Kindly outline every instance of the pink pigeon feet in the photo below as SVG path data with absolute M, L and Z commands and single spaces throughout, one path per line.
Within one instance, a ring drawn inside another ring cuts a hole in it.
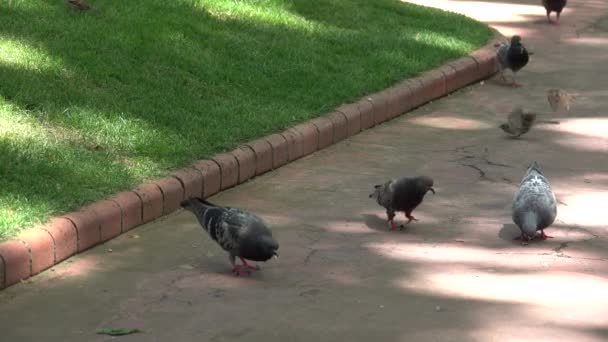
M 410 214 L 406 214 L 406 216 L 408 219 L 409 220 L 405 223 L 408 224 L 412 221 L 419 221 L 419 220 L 415 218 L 415 217 Z
M 237 276 L 248 276 L 251 274 L 251 270 L 258 270 L 260 269 L 258 265 L 252 265 L 248 264 L 244 258 L 240 257 L 239 257 L 243 264 L 242 265 L 238 265 L 235 263 L 233 263 L 233 267 L 232 272 Z
M 545 240 L 549 238 L 553 238 L 553 236 L 546 235 L 543 230 L 541 230 L 541 234 L 540 236 L 542 240 Z
M 240 257 L 240 259 L 243 263 L 244 266 L 249 269 L 255 270 L 259 270 L 261 268 L 257 265 L 252 265 L 248 264 L 244 258 Z
M 516 87 L 514 88 L 522 87 L 522 84 L 519 83 L 514 80 L 513 80 L 511 84 L 511 87 Z
M 237 276 L 249 276 L 251 272 L 250 271 L 246 266 L 242 265 L 235 265 L 232 270 L 233 274 L 234 274 Z
M 393 220 L 388 220 L 388 223 L 391 231 L 392 231 L 397 229 L 397 225 L 395 224 Z
M 514 238 L 513 240 L 517 241 L 520 240 L 522 241 L 522 246 L 524 246 L 528 245 L 529 241 L 532 240 L 532 239 L 527 236 L 523 233 L 521 235 Z

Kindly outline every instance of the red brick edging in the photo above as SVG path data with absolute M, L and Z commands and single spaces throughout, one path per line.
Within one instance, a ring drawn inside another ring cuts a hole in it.
M 218 154 L 209 160 L 198 160 L 189 167 L 174 172 L 168 177 L 144 184 L 130 192 L 122 192 L 74 212 L 53 219 L 44 226 L 28 229 L 13 239 L 0 243 L 0 289 L 5 288 L 55 265 L 71 256 L 115 237 L 137 226 L 151 221 L 179 209 L 181 200 L 193 196 L 207 197 L 331 145 L 445 95 L 474 82 L 484 79 L 496 73 L 498 67 L 494 45 L 497 41 L 497 36 L 489 44 L 467 56 L 448 63 L 412 79 L 408 79 L 377 93 L 366 96 L 355 103 L 340 105 L 335 111 L 295 126 L 280 133 L 274 134 L 249 142 L 230 152 Z

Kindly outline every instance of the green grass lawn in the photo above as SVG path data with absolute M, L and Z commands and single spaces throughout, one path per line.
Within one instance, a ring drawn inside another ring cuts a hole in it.
M 0 13 L 0 239 L 10 237 L 25 227 L 47 220 L 50 216 L 64 213 L 118 191 L 129 189 L 148 178 L 162 176 L 170 170 L 234 147 L 243 142 L 287 127 L 324 113 L 341 103 L 381 89 L 395 82 L 464 55 L 485 43 L 492 34 L 487 27 L 462 16 L 402 3 L 394 0 L 89 0 L 99 11 L 92 13 L 75 13 L 59 0 L 12 0 L 3 4 Z

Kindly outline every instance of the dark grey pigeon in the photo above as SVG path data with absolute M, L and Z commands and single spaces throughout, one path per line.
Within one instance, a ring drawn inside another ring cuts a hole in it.
M 368 198 L 375 198 L 377 203 L 386 209 L 388 220 L 391 230 L 397 229 L 394 220 L 396 212 L 404 212 L 408 220 L 406 224 L 410 223 L 412 220 L 417 221 L 415 217 L 411 215 L 412 211 L 422 202 L 425 195 L 429 190 L 435 194 L 433 187 L 433 179 L 425 176 L 420 176 L 416 177 L 404 177 L 397 179 L 390 180 L 383 184 L 374 186 L 374 191 Z
M 556 198 L 547 179 L 544 175 L 540 166 L 537 162 L 533 162 L 529 167 L 521 182 L 518 190 L 515 194 L 512 207 L 512 218 L 514 222 L 521 230 L 521 236 L 515 238 L 516 240 L 529 241 L 535 237 L 537 230 L 541 232 L 540 237 L 544 240 L 552 237 L 545 234 L 544 230 L 552 224 L 555 220 L 557 212 L 557 203 Z
M 504 81 L 506 81 L 504 74 L 504 69 L 509 69 L 513 72 L 513 76 L 511 86 L 521 86 L 516 82 L 515 77 L 516 73 L 524 67 L 528 63 L 530 54 L 521 42 L 521 37 L 517 35 L 512 37 L 510 44 L 503 43 L 498 45 L 497 56 L 499 64 L 500 78 Z
M 546 11 L 547 20 L 551 25 L 553 22 L 550 17 L 550 13 L 552 12 L 556 12 L 556 19 L 555 24 L 559 24 L 559 21 L 561 13 L 563 9 L 566 5 L 567 4 L 567 0 L 542 0 L 542 3 Z
M 265 262 L 274 256 L 278 256 L 277 252 L 279 245 L 272 235 L 271 231 L 261 218 L 251 213 L 239 209 L 227 207 L 220 207 L 200 198 L 192 198 L 182 202 L 181 206 L 195 215 L 201 225 L 209 234 L 224 250 L 228 252 L 233 271 L 236 275 L 249 274 L 249 269 L 260 269 L 256 266 L 247 264 L 246 259 L 261 262 Z M 239 257 L 244 265 L 237 265 L 234 260 Z

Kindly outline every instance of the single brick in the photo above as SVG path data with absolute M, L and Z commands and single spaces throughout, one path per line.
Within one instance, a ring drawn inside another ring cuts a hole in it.
M 369 129 L 375 125 L 373 107 L 371 102 L 366 98 L 357 102 L 357 106 L 359 110 L 360 114 L 361 130 Z
M 302 139 L 302 152 L 303 156 L 305 156 L 314 153 L 318 148 L 319 133 L 316 127 L 312 124 L 307 122 L 307 123 L 300 124 L 293 127 L 293 130 L 297 131 L 300 135 Z
M 5 266 L 4 261 L 1 254 L 0 255 L 0 290 L 6 287 L 5 282 Z
M 272 148 L 272 165 L 273 169 L 282 166 L 288 162 L 288 152 L 287 141 L 282 135 L 278 134 L 272 134 L 265 138 L 268 143 Z
M 132 192 L 121 192 L 108 199 L 118 204 L 121 209 L 122 232 L 125 232 L 141 224 L 142 224 L 142 202 L 139 196 Z
M 431 101 L 446 95 L 446 85 L 444 76 L 442 72 L 438 70 L 432 70 L 427 72 L 426 72 L 419 78 L 422 83 L 423 89 L 422 95 L 424 103 Z
M 76 228 L 78 241 L 77 242 L 77 249 L 79 253 L 101 242 L 101 237 L 100 222 L 96 213 L 92 210 L 86 208 L 63 216 L 72 222 Z
M 334 144 L 348 137 L 348 133 L 347 120 L 344 114 L 337 112 L 333 112 L 325 116 L 332 122 L 333 130 L 333 142 Z
M 387 108 L 387 99 L 384 93 L 377 93 L 367 97 L 367 99 L 372 105 L 372 110 L 374 118 L 374 124 L 377 125 L 390 119 L 389 114 Z
M 181 207 L 181 203 L 184 199 L 184 190 L 181 183 L 176 179 L 172 177 L 168 177 L 161 179 L 154 182 L 160 189 L 163 197 L 163 216 L 173 212 Z
M 220 168 L 221 180 L 221 190 L 223 190 L 235 186 L 238 182 L 238 166 L 237 161 L 233 155 L 228 153 L 222 153 L 215 156 L 211 159 L 218 164 Z
M 332 144 L 333 142 L 333 125 L 331 120 L 325 117 L 320 117 L 313 119 L 309 122 L 315 126 L 319 134 L 318 143 L 318 149 L 322 149 Z
M 201 197 L 203 194 L 203 177 L 202 172 L 192 167 L 187 167 L 173 172 L 171 176 L 175 178 L 182 183 L 184 190 L 184 195 L 186 199 L 196 197 Z
M 140 197 L 142 205 L 142 218 L 141 222 L 146 223 L 151 221 L 162 216 L 163 214 L 163 195 L 158 185 L 151 183 L 141 185 L 133 191 Z
M 446 83 L 446 89 L 447 93 L 450 93 L 460 88 L 459 87 L 459 86 L 456 79 L 456 72 L 454 68 L 449 65 L 445 65 L 439 68 L 439 69 L 444 75 L 444 76 Z
M 14 240 L 9 240 L 0 243 L 0 257 L 2 258 L 4 265 L 3 279 L 0 279 L 2 287 L 7 287 L 31 276 L 30 252 L 22 242 Z
M 103 200 L 95 203 L 88 207 L 96 213 L 100 223 L 101 241 L 106 241 L 121 234 L 122 221 L 121 209 L 116 202 L 108 200 Z
M 426 103 L 424 94 L 425 88 L 422 82 L 419 78 L 413 78 L 415 79 L 410 79 L 406 81 L 411 91 L 412 108 L 416 108 L 425 103 Z
M 402 113 L 400 110 L 400 101 L 398 93 L 394 87 L 390 87 L 380 92 L 386 100 L 386 108 L 387 114 L 389 119 L 392 119 L 398 116 Z
M 472 53 L 471 56 L 477 63 L 478 69 L 482 75 L 486 75 L 483 77 L 485 78 L 489 77 L 497 72 L 498 72 L 498 61 L 495 48 L 491 46 L 487 46 Z
M 347 134 L 349 137 L 355 135 L 361 131 L 361 115 L 357 104 L 346 104 L 337 108 L 336 110 L 341 113 L 346 117 L 347 123 Z
M 255 175 L 256 164 L 255 155 L 254 151 L 250 148 L 246 146 L 235 149 L 231 152 L 237 161 L 238 165 L 238 184 L 242 183 L 254 177 Z
M 264 139 L 258 139 L 253 141 L 246 144 L 248 146 L 253 149 L 256 155 L 256 175 L 262 174 L 272 169 L 273 165 L 272 153 L 273 153 L 271 145 Z
M 413 108 L 412 92 L 408 82 L 400 82 L 392 88 L 391 99 L 389 99 L 389 106 L 394 107 L 391 109 L 395 111 L 400 115 L 407 112 Z
M 52 237 L 54 244 L 54 263 L 56 264 L 77 253 L 78 247 L 78 243 L 76 227 L 74 225 L 69 219 L 62 217 L 58 217 L 50 220 L 46 225 L 40 228 L 47 231 Z
M 213 161 L 209 160 L 200 160 L 192 164 L 194 168 L 201 172 L 203 185 L 202 184 L 203 192 L 203 197 L 206 198 L 210 196 L 219 192 L 221 188 L 221 176 L 220 169 L 217 163 Z
M 477 68 L 477 64 L 473 58 L 467 56 L 451 62 L 447 64 L 454 68 L 456 72 L 455 81 L 459 88 L 467 85 L 472 83 L 485 77 Z
M 279 134 L 285 138 L 287 143 L 288 157 L 289 161 L 293 161 L 298 159 L 303 156 L 303 151 L 302 147 L 303 143 L 303 139 L 300 133 L 291 129 L 286 130 Z
M 36 274 L 54 265 L 55 261 L 54 248 L 54 243 L 52 238 L 48 231 L 38 228 L 31 228 L 18 235 L 17 239 L 24 243 L 29 250 L 30 254 L 31 270 L 32 275 Z

